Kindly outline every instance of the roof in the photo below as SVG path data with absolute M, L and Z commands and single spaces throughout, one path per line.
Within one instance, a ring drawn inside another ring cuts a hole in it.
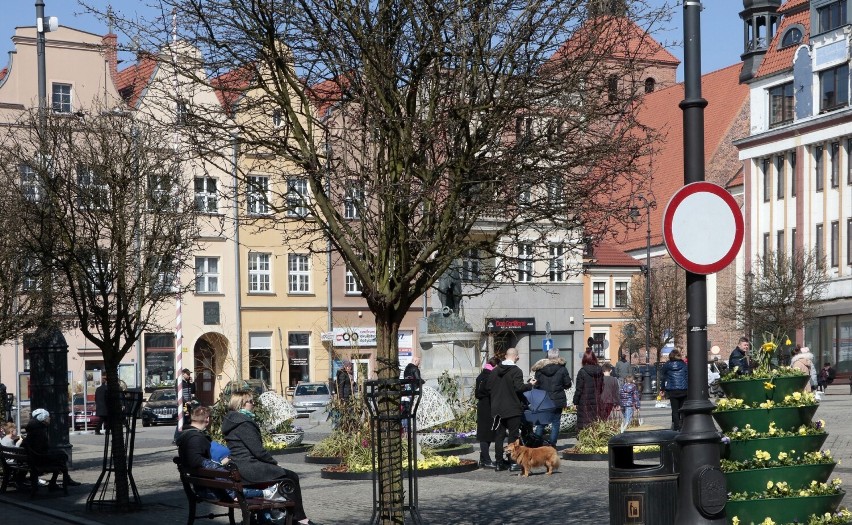
M 581 55 L 587 55 L 591 50 L 593 55 L 600 56 L 605 55 L 614 59 L 630 59 L 676 65 L 681 62 L 668 51 L 646 31 L 641 28 L 633 21 L 627 17 L 603 16 L 591 19 L 585 23 L 553 55 L 547 63 L 551 64 L 570 56 Z
M 141 96 L 154 74 L 157 68 L 157 62 L 153 56 L 147 53 L 140 54 L 137 63 L 128 67 L 117 73 L 115 82 L 117 91 L 131 108 L 135 108 Z
M 5 68 L 0 69 L 0 81 L 2 81 L 6 76 L 8 72 L 8 67 L 3 67 Z
M 241 67 L 223 74 L 213 79 L 211 83 L 215 91 L 217 98 L 224 109 L 228 114 L 232 113 L 236 102 L 243 94 L 250 84 L 255 74 L 254 68 L 248 65 L 245 65 Z
M 632 257 L 611 243 L 604 241 L 594 246 L 592 257 L 593 261 L 588 265 L 596 267 L 640 267 L 642 262 Z
M 657 131 L 662 137 L 653 154 L 644 159 L 651 174 L 651 199 L 657 204 L 650 211 L 652 246 L 662 245 L 662 217 L 666 205 L 674 193 L 684 185 L 683 133 L 683 113 L 678 103 L 684 99 L 684 84 L 680 83 L 646 95 L 639 109 L 638 118 L 640 123 Z M 709 103 L 704 112 L 704 137 L 705 163 L 709 163 L 723 154 L 725 148 L 734 148 L 729 134 L 748 101 L 749 87 L 739 83 L 740 62 L 702 76 L 702 96 Z M 642 218 L 633 228 L 619 224 L 614 226 L 616 238 L 622 250 L 629 251 L 644 248 L 646 244 L 645 210 L 641 210 Z M 741 168 L 742 163 L 738 161 L 729 173 L 721 175 L 724 180 L 711 181 L 724 185 L 734 178 L 736 170 Z
M 320 118 L 324 117 L 331 107 L 340 102 L 343 94 L 342 78 L 338 77 L 337 78 L 323 81 L 312 86 L 308 91 L 316 110 Z
M 801 45 L 808 43 L 810 30 L 810 14 L 807 0 L 790 0 L 779 9 L 783 14 L 778 28 L 771 42 L 754 78 L 758 78 L 771 75 L 779 72 L 792 69 L 794 54 Z M 781 39 L 788 28 L 797 24 L 805 27 L 801 43 L 778 49 Z

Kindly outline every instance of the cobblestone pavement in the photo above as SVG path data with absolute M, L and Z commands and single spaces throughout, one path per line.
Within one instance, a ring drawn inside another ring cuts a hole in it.
M 424 523 L 435 525 L 442 524 L 476 525 L 608 523 L 608 467 L 606 462 L 563 461 L 560 469 L 552 476 L 546 476 L 541 469 L 526 479 L 509 473 L 480 470 L 459 474 L 420 478 L 419 483 L 419 510 Z M 171 460 L 176 451 L 170 443 L 172 430 L 164 428 L 147 430 L 146 439 L 138 441 L 134 462 L 134 475 L 144 506 L 143 511 L 127 515 L 85 510 L 86 496 L 100 473 L 102 437 L 88 434 L 71 436 L 74 449 L 73 477 L 84 484 L 79 487 L 72 487 L 67 498 L 58 493 L 45 494 L 34 499 L 12 490 L 0 497 L 3 521 L 7 523 L 76 523 L 87 525 L 120 523 L 146 525 L 184 524 L 187 520 L 184 495 Z M 320 477 L 321 465 L 304 463 L 304 454 L 277 455 L 283 465 L 299 473 L 308 516 L 319 524 L 369 524 L 372 509 L 372 485 L 370 481 L 348 481 L 328 480 Z M 852 479 L 852 399 L 847 384 L 831 386 L 815 417 L 827 421 L 829 436 L 824 449 L 829 449 L 842 462 L 835 471 L 840 477 Z M 668 427 L 671 412 L 666 408 L 643 408 L 646 427 Z M 327 424 L 306 423 L 303 419 L 298 422 L 306 429 L 306 442 L 315 442 L 329 431 Z M 560 449 L 573 444 L 574 439 L 563 439 L 557 444 Z M 228 523 L 225 517 L 195 523 Z M 476 452 L 464 457 L 477 460 Z M 34 511 L 41 515 L 35 519 Z

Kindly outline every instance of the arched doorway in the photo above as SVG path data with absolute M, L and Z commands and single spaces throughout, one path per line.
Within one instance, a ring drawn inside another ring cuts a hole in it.
M 228 341 L 226 337 L 220 334 L 211 332 L 203 335 L 196 341 L 194 348 L 194 364 L 196 391 L 196 397 L 203 406 L 211 406 L 215 401 L 215 385 L 217 376 L 222 373 L 223 366 L 228 352 Z

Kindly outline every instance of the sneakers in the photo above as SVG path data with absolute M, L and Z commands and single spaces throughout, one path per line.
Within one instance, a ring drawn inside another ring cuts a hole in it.
M 282 495 L 278 489 L 278 484 L 266 488 L 262 490 L 264 500 L 281 502 L 288 501 L 286 497 Z
M 480 468 L 487 469 L 496 469 L 498 465 L 494 462 L 489 459 L 490 460 L 484 461 L 486 460 L 481 460 L 479 463 Z

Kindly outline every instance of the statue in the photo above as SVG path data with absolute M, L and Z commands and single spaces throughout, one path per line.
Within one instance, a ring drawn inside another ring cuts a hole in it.
M 458 313 L 460 309 L 462 298 L 462 288 L 459 268 L 457 263 L 453 263 L 442 276 L 438 282 L 437 288 L 440 300 L 443 307 L 448 308 L 454 313 Z

